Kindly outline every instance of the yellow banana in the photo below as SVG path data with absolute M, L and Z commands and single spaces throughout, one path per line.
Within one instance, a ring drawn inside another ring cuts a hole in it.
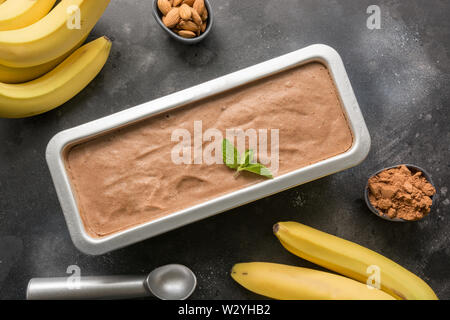
M 87 37 L 86 35 L 76 46 L 62 56 L 56 59 L 41 65 L 25 68 L 17 68 L 0 65 L 0 82 L 7 83 L 21 83 L 33 80 L 43 75 L 53 69 L 63 61 L 77 49 L 83 44 Z
M 43 64 L 53 60 L 61 56 L 75 46 L 84 37 L 89 33 L 101 16 L 111 0 L 61 0 L 46 16 L 37 22 L 27 27 L 21 29 L 5 31 L 0 31 L 0 64 L 12 67 L 29 67 Z
M 370 288 L 366 285 L 348 278 L 330 273 L 311 269 L 296 267 L 279 264 L 258 262 L 252 263 L 241 263 L 237 264 L 232 268 L 231 275 L 234 280 L 244 287 L 251 291 L 264 296 L 281 300 L 394 300 L 393 297 L 382 291 L 374 288 Z
M 297 256 L 361 282 L 365 283 L 369 277 L 369 267 L 373 266 L 374 270 L 379 270 L 380 274 L 380 284 L 382 290 L 399 299 L 420 300 L 437 299 L 437 297 L 431 288 L 421 279 L 412 273 L 391 260 L 371 250 L 354 243 L 320 231 L 296 222 L 282 222 L 274 225 L 274 233 L 286 249 Z
M 11 30 L 23 28 L 38 21 L 48 13 L 56 2 L 56 0 L 9 0 L 0 6 L 0 31 L 7 30 Z
M 8 84 L 0 83 L 0 117 L 13 118 L 19 118 L 31 116 L 48 111 L 64 103 L 73 97 L 91 82 L 100 71 L 106 62 L 110 52 L 111 46 L 111 41 L 104 36 L 81 47 L 54 69 L 42 77 L 27 83 L 19 84 Z

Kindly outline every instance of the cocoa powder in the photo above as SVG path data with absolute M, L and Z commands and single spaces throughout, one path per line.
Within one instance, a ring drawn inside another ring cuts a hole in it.
M 421 219 L 429 213 L 432 203 L 431 197 L 437 192 L 432 184 L 426 179 L 420 171 L 413 174 L 406 166 L 403 165 L 396 168 L 386 170 L 370 178 L 368 183 L 369 191 L 369 199 L 372 205 L 382 214 L 392 218 L 399 218 L 412 221 Z

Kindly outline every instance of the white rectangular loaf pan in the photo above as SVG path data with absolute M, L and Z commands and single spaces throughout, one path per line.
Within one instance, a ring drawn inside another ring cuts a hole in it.
M 370 150 L 370 137 L 341 58 L 335 50 L 328 46 L 318 44 L 302 49 L 233 73 L 176 93 L 143 104 L 56 134 L 49 143 L 46 152 L 46 158 L 71 237 L 77 248 L 86 254 L 99 255 L 132 244 L 182 226 L 281 191 L 322 177 L 357 165 L 364 160 Z M 277 177 L 219 197 L 209 201 L 103 238 L 94 238 L 88 235 L 82 222 L 64 163 L 64 151 L 69 147 L 79 142 L 157 114 L 228 90 L 287 69 L 313 61 L 321 62 L 328 67 L 336 87 L 354 138 L 351 149 L 342 154 Z

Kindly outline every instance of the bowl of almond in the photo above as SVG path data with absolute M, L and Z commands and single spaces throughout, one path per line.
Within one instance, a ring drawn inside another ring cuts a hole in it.
M 164 30 L 173 38 L 186 44 L 195 44 L 207 37 L 211 30 L 213 22 L 213 18 L 211 6 L 208 0 L 153 0 L 153 14 L 156 20 L 163 30 Z

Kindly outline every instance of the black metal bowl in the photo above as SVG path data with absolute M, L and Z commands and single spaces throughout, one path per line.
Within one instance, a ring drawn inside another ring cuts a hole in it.
M 193 38 L 185 38 L 180 36 L 174 32 L 170 29 L 166 27 L 162 21 L 162 14 L 159 9 L 157 4 L 158 0 L 153 0 L 153 4 L 152 9 L 154 18 L 162 29 L 166 32 L 174 39 L 185 44 L 195 44 L 200 42 L 206 38 L 210 33 L 212 29 L 214 21 L 214 17 L 213 13 L 212 8 L 208 0 L 204 0 L 206 8 L 208 12 L 207 26 L 204 32 L 200 36 Z
M 387 170 L 400 167 L 401 165 L 405 165 L 413 174 L 420 171 L 430 184 L 436 189 L 436 187 L 433 182 L 430 175 L 427 171 L 420 167 L 410 164 L 402 164 L 393 166 L 382 169 L 371 175 L 369 179 L 374 176 L 375 176 L 384 171 Z M 370 194 L 369 188 L 367 182 L 365 189 L 364 195 L 365 201 L 370 211 L 379 217 L 389 221 L 400 222 L 408 222 L 410 221 L 399 218 L 390 218 L 377 210 L 371 203 L 369 197 L 369 192 Z M 432 208 L 434 203 L 436 199 L 437 193 L 431 197 L 433 202 L 431 208 Z M 431 214 L 431 209 L 430 212 Z

